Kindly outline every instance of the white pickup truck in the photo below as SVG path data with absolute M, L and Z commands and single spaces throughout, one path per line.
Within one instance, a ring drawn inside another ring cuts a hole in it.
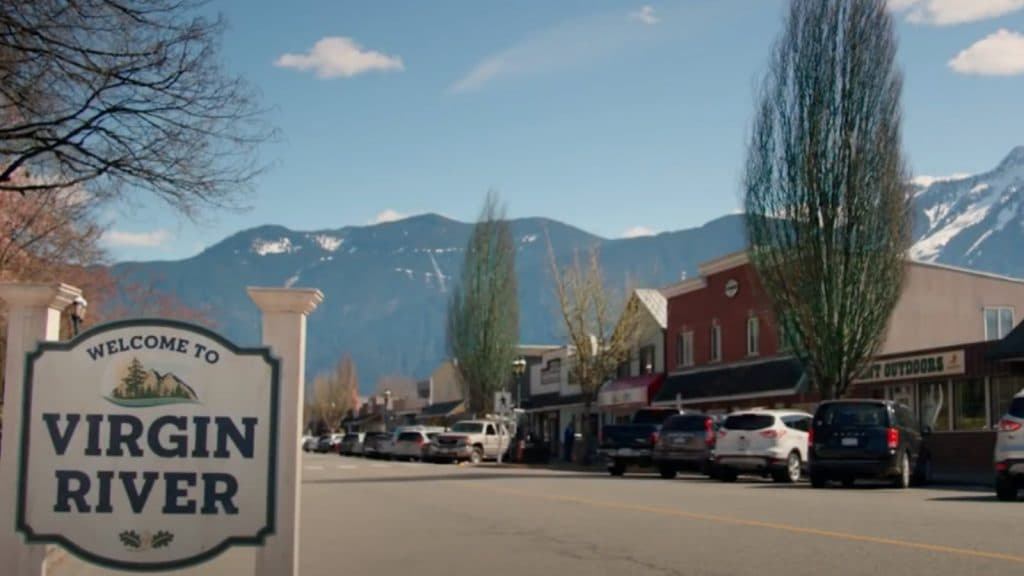
M 454 462 L 467 461 L 473 464 L 477 464 L 485 460 L 496 460 L 499 453 L 507 452 L 513 432 L 501 421 L 481 419 L 461 421 L 453 425 L 449 431 L 438 435 L 435 439 L 430 454 L 430 459 L 436 462 L 450 461 Z

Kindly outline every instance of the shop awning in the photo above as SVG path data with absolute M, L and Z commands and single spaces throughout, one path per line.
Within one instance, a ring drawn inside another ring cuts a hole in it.
M 725 400 L 761 395 L 780 395 L 797 394 L 806 388 L 803 369 L 795 359 L 788 358 L 706 370 L 693 371 L 669 376 L 655 399 L 656 403 L 663 404 L 675 402 L 677 395 L 681 396 L 683 403 L 699 401 Z
M 652 399 L 656 397 L 664 381 L 664 374 L 649 374 L 635 377 L 625 378 L 610 382 L 604 385 L 598 393 L 598 406 L 604 408 L 627 406 L 644 406 L 649 404 Z
M 992 349 L 987 355 L 988 359 L 992 360 L 1015 361 L 1024 361 L 1024 321 L 1007 334 L 1004 338 L 994 345 Z

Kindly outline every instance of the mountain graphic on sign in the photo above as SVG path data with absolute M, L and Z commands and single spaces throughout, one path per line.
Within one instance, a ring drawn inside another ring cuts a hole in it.
M 198 403 L 198 398 L 193 388 L 171 372 L 162 373 L 154 369 L 147 369 L 137 358 L 133 358 L 123 371 L 119 383 L 105 399 L 115 404 L 128 407 L 146 407 L 162 405 L 188 403 Z

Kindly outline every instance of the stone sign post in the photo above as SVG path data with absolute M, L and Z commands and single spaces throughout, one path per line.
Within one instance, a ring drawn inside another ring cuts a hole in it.
M 28 284 L 0 283 L 0 297 L 8 307 L 7 347 L 5 360 L 2 444 L 0 451 L 0 520 L 4 523 L 0 528 L 0 557 L 5 573 L 14 576 L 37 576 L 44 573 L 45 546 L 40 545 L 27 545 L 14 529 L 18 469 L 20 412 L 23 400 L 23 385 L 26 354 L 35 349 L 39 341 L 50 341 L 59 339 L 61 313 L 81 292 L 76 288 L 64 284 L 52 283 Z

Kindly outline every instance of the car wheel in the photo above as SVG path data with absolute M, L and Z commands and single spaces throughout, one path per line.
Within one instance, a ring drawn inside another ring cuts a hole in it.
M 997 498 L 1001 501 L 1016 501 L 1018 494 L 1018 488 L 1013 478 L 1007 475 L 999 475 L 996 480 L 996 492 Z
M 609 474 L 614 477 L 619 477 L 624 476 L 626 469 L 625 465 L 616 463 L 608 468 Z
M 810 482 L 812 487 L 820 489 L 825 487 L 827 480 L 825 476 L 821 472 L 810 472 Z
M 482 451 L 479 447 L 475 447 L 471 453 L 469 458 L 469 462 L 474 465 L 480 464 L 483 460 L 483 455 Z
M 893 480 L 893 486 L 898 489 L 907 489 L 910 485 L 911 471 L 908 453 L 904 452 L 901 456 L 897 477 Z
M 781 483 L 794 483 L 800 480 L 802 468 L 802 462 L 798 453 L 795 451 L 789 454 L 786 461 L 786 468 L 773 474 L 773 481 Z
M 677 475 L 677 471 L 674 467 L 668 466 L 662 466 L 659 470 L 661 477 L 665 479 L 674 479 Z
M 738 476 L 738 474 L 735 470 L 724 468 L 719 471 L 719 479 L 724 482 L 730 483 L 735 482 Z

